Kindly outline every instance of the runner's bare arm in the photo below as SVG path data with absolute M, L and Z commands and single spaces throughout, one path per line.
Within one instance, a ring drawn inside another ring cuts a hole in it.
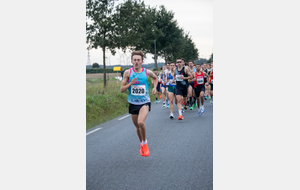
M 136 83 L 137 79 L 135 77 L 129 84 L 128 82 L 129 78 L 129 74 L 130 70 L 129 69 L 124 72 L 124 76 L 121 84 L 121 88 L 120 89 L 121 93 L 125 92 L 131 85 Z
M 152 94 L 155 94 L 156 92 L 157 85 L 158 83 L 158 78 L 157 77 L 151 70 L 147 69 L 147 75 L 153 79 L 154 79 L 154 88 L 153 86 Z
M 195 71 L 192 75 L 193 76 L 192 81 L 196 81 L 195 75 Z
M 209 77 L 213 76 L 213 68 L 210 73 Z
M 170 82 L 169 81 L 169 74 L 167 74 L 167 78 L 166 83 Z
M 185 73 L 189 74 L 187 75 L 189 76 L 184 79 L 192 79 L 192 75 L 188 68 L 186 66 L 185 69 Z

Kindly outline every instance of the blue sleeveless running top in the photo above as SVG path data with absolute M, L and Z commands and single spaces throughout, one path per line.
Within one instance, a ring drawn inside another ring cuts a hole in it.
M 169 73 L 169 86 L 176 86 L 176 82 L 174 82 L 172 85 L 171 81 L 173 80 L 173 76 L 171 75 L 171 73 Z M 176 81 L 176 80 L 175 81 Z
M 128 101 L 128 102 L 132 104 L 139 105 L 146 104 L 144 103 L 150 102 L 149 91 L 149 84 L 147 78 L 147 69 L 143 68 L 141 73 L 136 73 L 133 67 L 131 68 L 130 69 L 129 79 L 128 83 L 129 83 L 135 78 L 137 78 L 137 80 L 136 84 L 131 85 L 128 89 L 129 90 Z

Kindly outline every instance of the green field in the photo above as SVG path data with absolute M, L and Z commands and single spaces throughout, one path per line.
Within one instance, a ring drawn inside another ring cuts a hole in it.
M 107 82 L 106 88 L 104 88 L 103 81 L 103 75 L 98 75 L 98 77 L 94 74 L 87 74 L 86 81 L 86 130 L 113 119 L 118 117 L 124 114 L 128 113 L 128 90 L 122 94 L 120 91 L 121 84 L 120 80 L 117 85 L 117 80 L 112 77 L 109 78 Z M 151 83 L 151 78 L 148 78 L 149 85 L 149 91 L 152 91 L 153 86 Z M 155 99 L 154 95 L 150 94 L 151 101 L 154 101 Z

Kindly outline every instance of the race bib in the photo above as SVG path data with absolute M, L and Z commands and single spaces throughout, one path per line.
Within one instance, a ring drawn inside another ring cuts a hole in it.
M 211 79 L 211 84 L 213 84 L 213 79 Z
M 184 75 L 176 75 L 176 81 L 182 81 L 184 80 L 179 77 Z
M 197 84 L 204 84 L 204 78 L 202 77 L 197 77 Z
M 131 94 L 135 96 L 139 96 L 146 95 L 146 90 L 145 85 L 132 85 L 131 88 Z

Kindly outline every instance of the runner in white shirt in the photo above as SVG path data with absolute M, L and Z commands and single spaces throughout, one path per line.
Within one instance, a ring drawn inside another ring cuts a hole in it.
M 166 105 L 166 80 L 164 80 L 165 71 L 166 69 L 166 65 L 163 65 L 162 68 L 160 75 L 162 80 L 161 87 L 162 97 L 163 105 L 161 106 L 165 107 Z
M 167 66 L 166 71 L 165 69 L 164 79 L 166 82 L 166 96 L 167 104 L 167 108 L 169 108 L 170 102 L 168 94 L 169 95 L 168 93 L 169 91 L 168 92 L 169 80 L 168 82 L 167 77 L 171 71 L 170 68 L 170 62 L 168 62 L 166 66 Z

